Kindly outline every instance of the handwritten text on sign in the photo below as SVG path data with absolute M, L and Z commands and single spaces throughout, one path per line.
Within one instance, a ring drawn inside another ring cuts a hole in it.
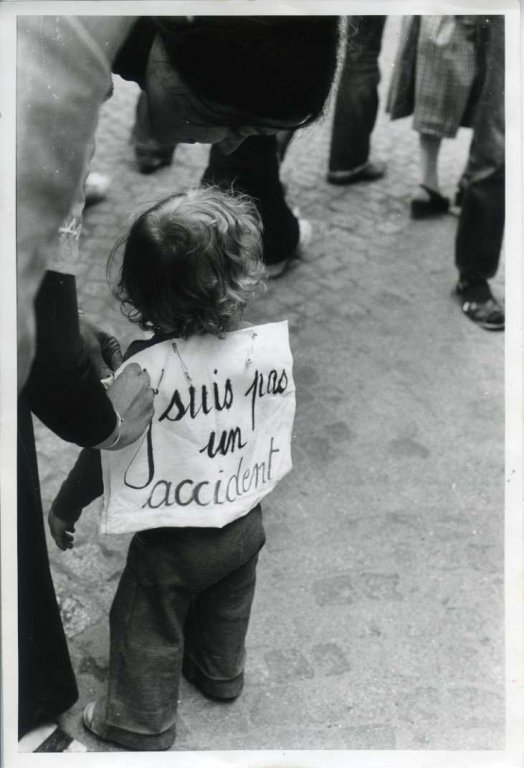
M 163 341 L 131 358 L 149 371 L 153 386 L 158 383 L 158 393 L 155 397 L 155 415 L 144 439 L 119 451 L 103 453 L 105 500 L 102 531 L 121 532 L 161 526 L 222 526 L 252 509 L 291 468 L 290 446 L 295 404 L 291 359 L 286 322 L 248 328 L 228 334 L 225 340 L 209 337 L 199 337 L 184 341 Z

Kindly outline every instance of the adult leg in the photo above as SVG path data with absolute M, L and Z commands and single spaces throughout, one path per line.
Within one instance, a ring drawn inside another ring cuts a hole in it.
M 172 164 L 175 146 L 166 146 L 157 141 L 153 136 L 149 121 L 147 105 L 147 99 L 145 93 L 141 90 L 136 106 L 135 123 L 132 132 L 132 139 L 137 165 L 140 172 L 147 174 L 152 173 L 161 168 Z
M 461 279 L 471 282 L 478 281 L 486 282 L 496 274 L 498 267 L 505 223 L 505 169 L 504 165 L 496 171 L 482 178 L 472 180 L 465 190 L 456 238 L 456 265 Z
M 19 661 L 19 701 L 18 730 L 21 737 L 40 724 L 52 720 L 75 703 L 78 693 L 50 571 L 44 528 L 37 464 L 31 415 L 22 393 L 19 400 L 18 417 L 18 635 Z
M 347 183 L 360 180 L 370 180 L 381 177 L 385 170 L 385 163 L 369 163 L 370 139 L 375 123 L 378 109 L 378 84 L 380 80 L 380 72 L 378 62 L 386 16 L 351 16 L 348 20 L 345 58 L 337 91 L 331 139 L 328 180 L 333 183 Z
M 211 148 L 209 163 L 202 180 L 203 184 L 214 184 L 227 188 L 232 188 L 249 195 L 253 198 L 263 223 L 264 262 L 269 265 L 284 263 L 295 254 L 299 241 L 299 223 L 286 202 L 282 185 L 280 181 L 276 136 L 250 136 L 231 154 L 225 155 L 216 147 Z
M 438 166 L 438 160 L 441 143 L 441 137 L 432 134 L 421 132 L 419 136 L 420 147 L 421 181 L 411 200 L 411 217 L 417 219 L 446 213 L 449 208 L 449 199 L 441 195 L 439 187 Z
M 243 565 L 228 576 L 199 594 L 191 603 L 186 622 L 185 637 L 184 675 L 200 689 L 207 696 L 222 700 L 232 700 L 240 694 L 243 687 L 245 658 L 245 642 L 254 594 L 258 552 Z
M 295 134 L 295 130 L 281 130 L 276 133 L 277 147 L 277 155 L 279 163 L 283 162 L 288 149 L 291 142 Z
M 502 244 L 505 218 L 505 170 L 503 166 L 495 172 L 481 179 L 472 179 L 464 193 L 455 244 L 455 261 L 459 276 L 456 291 L 460 299 L 463 311 L 472 320 L 488 330 L 503 330 L 505 323 L 505 313 L 503 307 L 494 297 L 487 281 L 497 273 Z
M 504 17 L 492 16 L 483 21 L 482 51 L 485 56 L 485 77 L 475 118 L 469 162 L 469 182 L 464 195 L 455 244 L 455 262 L 459 275 L 457 292 L 461 300 L 463 310 L 471 319 L 490 330 L 504 328 L 504 310 L 492 295 L 488 282 L 496 273 L 499 262 L 505 224 L 505 158 L 504 81 Z
M 421 171 L 421 184 L 437 192 L 440 190 L 438 171 L 438 160 L 441 144 L 441 138 L 430 134 L 419 133 Z

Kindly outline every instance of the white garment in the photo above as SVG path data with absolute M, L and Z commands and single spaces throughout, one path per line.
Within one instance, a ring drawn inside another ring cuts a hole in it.
M 43 275 L 57 249 L 57 232 L 74 205 L 86 171 L 98 119 L 99 108 L 111 88 L 111 63 L 136 20 L 134 16 L 18 16 L 17 57 L 17 248 L 19 320 L 19 346 L 20 382 L 24 382 L 34 349 L 34 317 L 28 310 L 32 305 Z M 76 242 L 74 238 L 66 260 L 74 258 Z M 59 269 L 69 271 L 64 263 Z M 78 218 L 77 210 L 71 212 Z

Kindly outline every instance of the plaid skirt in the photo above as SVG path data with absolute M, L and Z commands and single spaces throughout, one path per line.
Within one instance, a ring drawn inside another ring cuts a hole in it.
M 477 73 L 475 35 L 467 33 L 468 25 L 454 16 L 410 16 L 403 19 L 400 41 L 389 91 L 386 109 L 394 119 L 413 114 L 413 128 L 419 132 L 447 138 L 454 137 L 461 125 L 470 125 L 476 99 L 476 77 Z

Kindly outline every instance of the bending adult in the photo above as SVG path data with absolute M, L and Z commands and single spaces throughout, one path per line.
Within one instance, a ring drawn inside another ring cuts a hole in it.
M 200 142 L 219 144 L 224 152 L 233 151 L 249 135 L 264 135 L 309 124 L 321 114 L 335 71 L 338 36 L 337 17 L 20 17 L 19 21 L 18 62 L 17 250 L 18 258 L 20 428 L 19 451 L 19 592 L 20 678 L 19 735 L 66 710 L 78 695 L 51 580 L 41 521 L 42 515 L 30 409 L 63 438 L 81 445 L 117 449 L 139 436 L 152 412 L 148 375 L 133 368 L 106 393 L 81 341 L 72 254 L 78 237 L 83 185 L 92 151 L 100 106 L 111 91 L 111 73 L 116 72 L 136 81 L 146 94 L 148 119 L 153 133 L 161 143 Z M 58 249 L 57 232 L 65 219 L 66 253 L 60 265 L 53 259 Z
M 247 136 L 273 134 L 279 129 L 299 128 L 314 121 L 321 114 L 333 79 L 338 41 L 338 19 L 334 17 L 270 17 L 24 17 L 19 19 L 19 65 L 18 122 L 21 127 L 18 144 L 19 228 L 18 244 L 20 317 L 19 350 L 23 381 L 34 350 L 34 319 L 25 309 L 32 304 L 50 256 L 60 224 L 66 216 L 86 170 L 86 157 L 91 151 L 100 106 L 111 91 L 111 75 L 113 71 L 137 82 L 146 94 L 150 126 L 158 141 L 168 146 L 177 142 L 201 142 L 217 144 L 226 152 L 233 152 Z
M 280 182 L 277 149 L 274 137 L 258 133 L 236 149 L 229 143 L 220 142 L 212 148 L 202 182 L 228 187 L 232 186 L 253 198 L 263 222 L 263 258 L 270 276 L 277 276 L 283 273 L 299 247 L 300 235 L 299 221 L 287 203 L 283 186 Z M 306 89 L 312 81 L 313 92 L 318 87 L 317 78 L 332 77 L 332 61 L 321 60 L 313 66 L 304 47 L 306 40 L 301 41 L 294 36 L 286 40 L 289 50 L 282 49 L 276 37 L 272 49 L 268 50 L 268 63 L 260 61 L 257 77 L 269 66 L 271 70 L 263 88 L 252 87 L 247 82 L 253 77 L 250 69 L 237 71 L 236 65 L 216 78 L 228 82 L 237 82 L 240 74 L 246 78 L 246 88 L 253 98 L 249 109 L 257 114 L 270 114 L 276 116 L 274 86 L 279 90 L 283 86 L 277 83 L 280 75 L 287 79 L 291 90 L 285 85 L 287 108 L 271 121 L 290 134 L 287 122 L 288 117 L 294 118 L 292 99 L 303 100 L 304 93 L 295 93 L 293 83 L 299 83 L 299 90 Z M 151 173 L 172 163 L 175 146 L 173 142 L 162 142 L 155 136 L 149 121 L 147 96 L 143 91 L 137 101 L 136 114 L 132 135 L 137 166 L 142 173 Z M 236 49 L 238 36 L 234 27 L 228 28 L 228 34 L 215 39 L 203 54 L 203 61 L 207 64 L 211 61 L 223 62 L 225 54 L 230 57 L 230 48 Z M 131 38 L 119 55 L 116 70 L 124 78 L 141 82 L 133 42 Z M 334 21 L 319 17 L 308 17 L 306 23 L 313 29 L 317 26 L 321 36 L 323 27 L 327 30 Z M 314 67 L 319 65 L 322 70 L 316 72 Z M 253 70 L 258 67 L 253 60 Z

